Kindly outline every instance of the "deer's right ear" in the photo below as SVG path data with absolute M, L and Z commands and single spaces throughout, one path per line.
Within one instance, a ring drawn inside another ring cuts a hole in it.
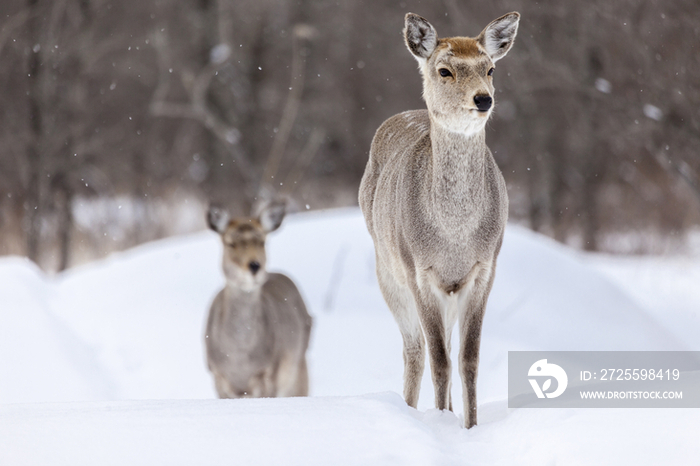
M 209 228 L 213 230 L 218 233 L 223 234 L 230 221 L 230 216 L 227 210 L 214 205 L 210 205 L 207 214 L 207 221 Z
M 407 13 L 405 17 L 404 39 L 409 50 L 419 61 L 424 60 L 431 56 L 437 45 L 438 37 L 435 29 L 427 20 L 420 16 L 412 13 Z
M 275 200 L 266 205 L 260 213 L 259 218 L 260 223 L 266 234 L 275 230 L 281 225 L 286 213 L 286 201 L 282 200 Z

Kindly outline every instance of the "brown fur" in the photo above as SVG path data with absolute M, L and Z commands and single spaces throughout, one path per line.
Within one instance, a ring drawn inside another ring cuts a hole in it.
M 438 48 L 443 47 L 447 47 L 450 52 L 457 56 L 464 57 L 477 57 L 481 55 L 485 55 L 485 52 L 479 47 L 478 42 L 474 39 L 466 37 L 454 37 L 452 38 L 443 38 L 438 40 Z

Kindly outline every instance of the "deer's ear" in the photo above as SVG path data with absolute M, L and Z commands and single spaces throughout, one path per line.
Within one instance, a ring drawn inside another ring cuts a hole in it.
M 520 14 L 516 12 L 511 12 L 491 22 L 481 33 L 476 39 L 484 48 L 494 62 L 504 57 L 513 45 L 518 29 Z
M 220 207 L 214 205 L 210 205 L 207 214 L 207 223 L 210 229 L 218 233 L 223 234 L 230 221 L 230 215 L 227 210 Z
M 407 13 L 405 17 L 404 39 L 409 50 L 419 61 L 427 59 L 434 51 L 437 45 L 438 37 L 435 28 L 426 20 L 420 16 L 412 13 Z
M 264 231 L 268 233 L 277 229 L 281 224 L 286 213 L 286 201 L 276 200 L 278 201 L 273 201 L 264 207 L 259 216 L 259 221 Z

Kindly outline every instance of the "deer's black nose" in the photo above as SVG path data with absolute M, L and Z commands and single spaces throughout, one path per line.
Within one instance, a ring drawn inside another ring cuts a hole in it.
M 248 266 L 254 276 L 257 272 L 258 272 L 261 266 L 259 262 L 255 261 L 251 261 Z
M 474 101 L 478 110 L 483 112 L 489 110 L 492 104 L 492 100 L 491 96 L 487 95 L 477 95 L 474 97 Z

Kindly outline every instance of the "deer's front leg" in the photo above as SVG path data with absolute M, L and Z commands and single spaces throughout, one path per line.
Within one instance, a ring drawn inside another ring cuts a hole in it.
M 477 410 L 476 383 L 478 371 L 480 340 L 480 336 L 483 318 L 483 311 L 479 315 L 475 314 L 467 318 L 466 328 L 461 331 L 466 335 L 460 340 L 459 368 L 462 384 L 462 392 L 464 408 L 464 419 L 465 427 L 469 428 L 477 424 Z
M 467 301 L 467 305 L 460 316 L 460 339 L 459 368 L 462 384 L 462 392 L 464 408 L 464 424 L 467 429 L 477 424 L 477 408 L 476 385 L 478 370 L 481 332 L 486 303 L 493 283 L 495 264 L 493 268 L 484 272 L 477 277 L 470 295 Z
M 429 291 L 423 292 L 419 291 L 415 293 L 418 313 L 426 340 L 430 359 L 432 380 L 435 392 L 435 407 L 441 410 L 450 409 L 450 387 L 451 363 L 446 342 L 446 331 L 439 300 Z

